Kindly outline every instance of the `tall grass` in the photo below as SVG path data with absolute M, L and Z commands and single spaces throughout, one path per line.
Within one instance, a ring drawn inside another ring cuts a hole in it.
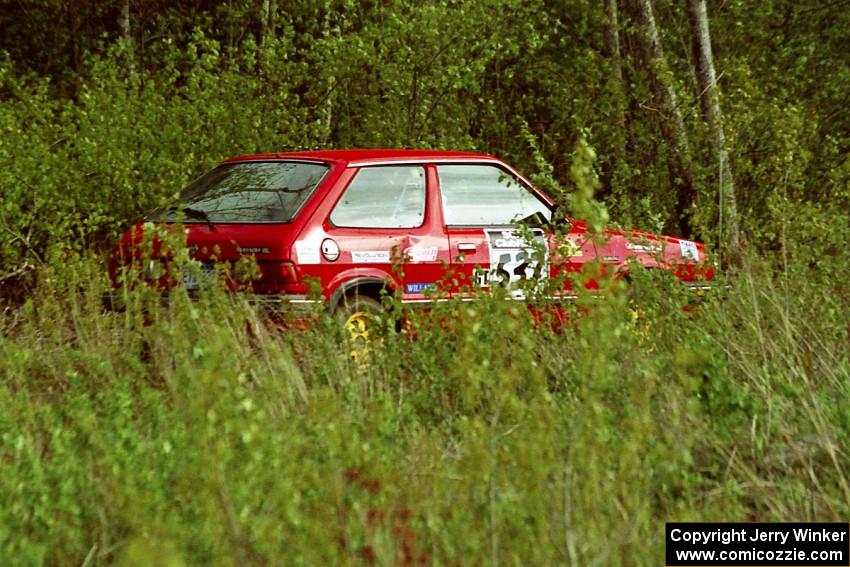
M 522 305 L 495 297 L 474 303 L 444 303 L 411 323 L 416 332 L 384 332 L 365 363 L 353 362 L 338 322 L 323 316 L 307 331 L 258 313 L 245 299 L 211 291 L 193 302 L 177 291 L 166 305 L 146 291 L 133 292 L 125 312 L 103 312 L 101 266 L 83 261 L 43 275 L 38 293 L 24 305 L 4 310 L 0 350 L 0 551 L 4 564 L 99 565 L 658 565 L 662 558 L 664 521 L 846 520 L 850 512 L 848 305 L 847 287 L 821 280 L 803 264 L 792 279 L 775 274 L 765 261 L 752 259 L 726 290 L 685 311 L 689 298 L 666 278 L 651 274 L 636 276 L 631 296 L 614 285 L 603 299 L 583 298 L 569 309 L 571 323 L 558 330 L 536 321 Z

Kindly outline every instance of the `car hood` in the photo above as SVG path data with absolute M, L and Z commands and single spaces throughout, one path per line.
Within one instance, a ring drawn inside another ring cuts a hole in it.
M 605 264 L 612 265 L 621 276 L 626 274 L 636 263 L 647 268 L 659 268 L 672 271 L 680 280 L 686 282 L 712 279 L 714 275 L 713 264 L 702 242 L 626 228 L 608 228 L 603 231 L 602 238 L 593 240 L 584 221 L 573 220 L 571 224 L 571 237 L 581 249 L 585 258 L 597 260 Z

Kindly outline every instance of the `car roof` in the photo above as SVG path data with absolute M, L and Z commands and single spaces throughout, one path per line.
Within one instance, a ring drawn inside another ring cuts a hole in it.
M 335 150 L 314 150 L 237 156 L 227 159 L 222 163 L 231 163 L 243 161 L 286 160 L 298 160 L 331 163 L 345 167 L 358 167 L 368 165 L 381 165 L 398 163 L 447 162 L 487 162 L 497 164 L 506 168 L 521 179 L 541 197 L 551 205 L 555 205 L 555 200 L 544 192 L 536 188 L 526 178 L 499 159 L 490 155 L 472 152 L 437 150 L 403 149 L 339 149 Z
M 489 161 L 498 162 L 497 158 L 484 154 L 469 152 L 434 150 L 393 149 L 348 149 L 344 150 L 325 150 L 303 151 L 238 156 L 225 160 L 225 162 L 278 159 L 296 159 L 300 160 L 332 162 L 340 164 L 355 166 L 380 163 L 391 163 L 417 161 Z

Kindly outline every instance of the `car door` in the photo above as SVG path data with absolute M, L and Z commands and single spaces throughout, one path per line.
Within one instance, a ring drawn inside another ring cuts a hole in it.
M 330 213 L 325 229 L 327 236 L 339 245 L 339 256 L 333 265 L 334 274 L 327 279 L 336 281 L 355 279 L 361 277 L 388 277 L 400 284 L 404 300 L 425 300 L 428 290 L 438 279 L 449 259 L 448 240 L 441 226 L 435 176 L 431 169 L 422 164 L 399 164 L 360 167 L 343 191 Z
M 553 206 L 532 191 L 521 180 L 506 169 L 494 163 L 458 163 L 454 164 L 439 164 L 437 168 L 444 221 L 449 240 L 451 267 L 459 284 L 452 289 L 455 295 L 467 296 L 475 287 L 487 288 L 499 285 L 507 287 L 514 297 L 521 298 L 528 289 L 528 282 L 547 277 L 549 273 L 549 255 L 552 237 L 545 227 L 552 220 Z M 523 223 L 526 228 L 519 229 L 516 222 L 533 218 L 537 222 Z

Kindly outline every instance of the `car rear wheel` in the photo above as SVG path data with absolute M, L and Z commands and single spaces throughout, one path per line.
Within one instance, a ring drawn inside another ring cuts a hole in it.
M 368 296 L 354 294 L 344 297 L 336 309 L 336 315 L 343 325 L 347 333 L 347 337 L 349 341 L 351 358 L 356 361 L 363 361 L 368 355 L 375 340 L 376 318 L 382 311 L 382 305 L 375 299 Z

